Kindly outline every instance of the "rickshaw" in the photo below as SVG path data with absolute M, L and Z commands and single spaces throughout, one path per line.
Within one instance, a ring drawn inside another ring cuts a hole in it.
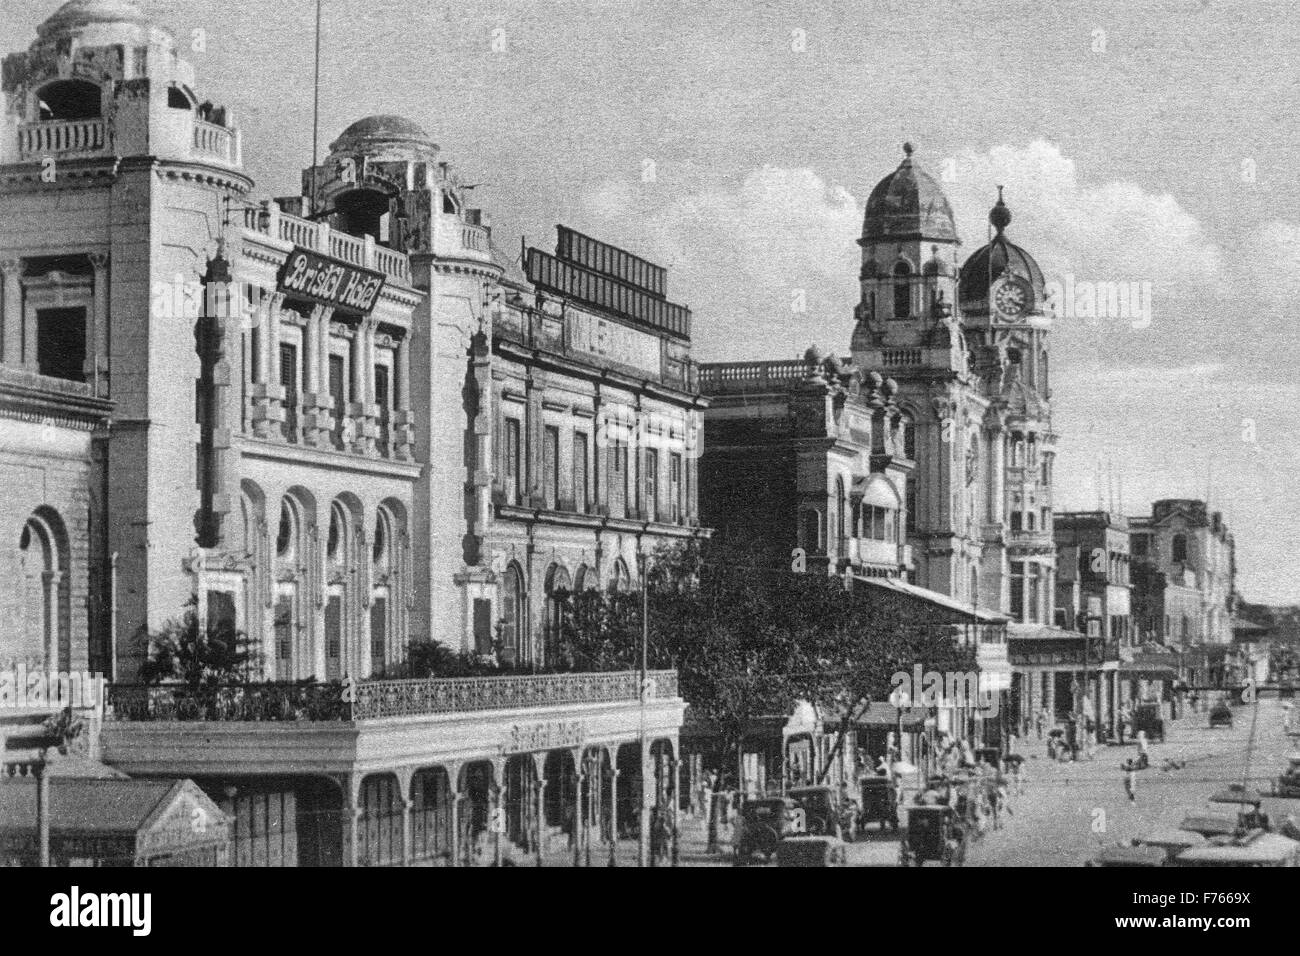
M 777 844 L 776 859 L 778 867 L 822 867 L 843 866 L 847 864 L 847 857 L 845 843 L 832 835 L 791 835 L 784 838 Z
M 1183 829 L 1161 829 L 1136 838 L 1133 842 L 1136 846 L 1157 848 L 1165 854 L 1167 863 L 1171 863 L 1177 855 L 1187 849 L 1208 844 L 1207 838 L 1201 834 Z
M 896 833 L 899 827 L 896 790 L 891 779 L 883 775 L 863 777 L 860 781 L 861 805 L 858 821 L 858 829 L 864 831 L 869 822 L 878 823 L 882 832 L 889 825 Z
M 1253 830 L 1229 841 L 1211 843 L 1205 846 L 1189 848 L 1178 855 L 1174 861 L 1174 866 L 1192 866 L 1289 867 L 1300 867 L 1300 843 L 1278 834 L 1257 830 Z
M 1164 849 L 1152 846 L 1132 846 L 1116 845 L 1102 848 L 1083 865 L 1087 867 L 1161 867 L 1167 864 L 1167 855 Z
M 1136 740 L 1138 733 L 1145 733 L 1146 739 L 1152 742 L 1163 742 L 1165 738 L 1165 725 L 1161 717 L 1160 704 L 1153 702 L 1143 702 L 1134 707 L 1132 714 L 1132 734 Z
M 804 810 L 806 831 L 809 835 L 832 835 L 838 837 L 844 835 L 851 841 L 857 826 L 850 812 L 847 825 L 841 825 L 845 817 L 843 803 L 833 787 L 820 785 L 790 788 L 786 795 Z
M 1300 799 L 1300 753 L 1294 753 L 1288 756 L 1288 768 L 1277 777 L 1274 783 L 1273 792 L 1274 796 Z
M 941 862 L 943 866 L 962 865 L 965 855 L 965 843 L 962 831 L 952 806 L 940 805 L 916 805 L 909 808 L 906 830 L 900 842 L 900 866 L 920 866 L 931 860 Z
M 1210 730 L 1222 726 L 1232 729 L 1234 720 L 1233 714 L 1229 706 L 1224 701 L 1218 701 L 1211 709 L 1209 715 L 1209 724 Z
M 779 797 L 766 798 L 749 798 L 741 807 L 735 845 L 735 861 L 737 865 L 747 865 L 755 853 L 761 853 L 766 861 L 770 861 L 783 837 L 795 832 L 798 806 L 793 799 Z

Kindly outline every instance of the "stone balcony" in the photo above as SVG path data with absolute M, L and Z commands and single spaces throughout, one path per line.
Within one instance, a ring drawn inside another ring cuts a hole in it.
M 101 118 L 61 121 L 52 121 L 25 123 L 18 128 L 18 149 L 20 162 L 39 161 L 45 157 L 68 158 L 80 158 L 103 154 L 106 142 L 106 122 Z
M 358 238 L 332 229 L 327 223 L 309 220 L 282 212 L 273 201 L 265 201 L 258 208 L 248 207 L 243 210 L 245 230 L 286 244 L 312 250 L 356 266 L 381 272 L 391 280 L 409 286 L 411 282 L 410 262 L 406 254 L 380 245 L 371 237 Z
M 534 735 L 543 737 L 559 728 L 593 741 L 634 735 L 643 720 L 649 733 L 671 733 L 679 726 L 685 705 L 678 695 L 676 671 L 652 671 L 643 707 L 638 690 L 639 672 L 620 672 L 357 681 L 349 685 L 274 683 L 231 685 L 194 691 L 178 686 L 114 685 L 108 692 L 103 738 L 103 759 L 131 774 L 288 774 L 308 772 L 352 772 L 360 768 L 437 761 L 459 754 L 492 752 L 508 740 Z

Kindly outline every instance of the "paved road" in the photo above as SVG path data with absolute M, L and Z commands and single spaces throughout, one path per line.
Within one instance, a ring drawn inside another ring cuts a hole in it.
M 1268 699 L 1253 705 L 1235 707 L 1235 727 L 1210 730 L 1205 714 L 1171 723 L 1164 743 L 1150 745 L 1151 767 L 1139 773 L 1135 802 L 1128 801 L 1119 764 L 1136 752 L 1135 746 L 1100 748 L 1094 760 L 1067 764 L 1048 763 L 1044 748 L 1032 741 L 1040 756 L 1026 760 L 1029 779 L 1026 794 L 1013 802 L 1013 815 L 1003 831 L 989 833 L 972 847 L 967 866 L 1073 866 L 1082 864 L 1101 844 L 1123 842 L 1156 828 L 1176 827 L 1188 812 L 1204 810 L 1229 811 L 1233 808 L 1207 802 L 1212 792 L 1243 780 L 1254 720 L 1254 747 L 1250 757 L 1250 785 L 1267 792 L 1272 779 L 1285 765 L 1285 754 L 1300 747 L 1300 741 L 1283 734 L 1281 701 Z M 1289 812 L 1300 816 L 1300 801 L 1267 799 L 1263 809 L 1278 821 Z M 1186 762 L 1182 769 L 1162 770 L 1165 760 Z

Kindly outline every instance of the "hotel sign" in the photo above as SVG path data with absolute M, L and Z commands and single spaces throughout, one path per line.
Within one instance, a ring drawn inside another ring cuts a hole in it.
M 633 368 L 657 378 L 662 373 L 660 338 L 571 308 L 566 315 L 566 344 L 570 351 L 585 359 L 602 360 Z
M 277 276 L 277 287 L 280 292 L 352 313 L 370 314 L 385 283 L 385 274 L 340 261 L 296 246 L 286 259 Z
M 580 721 L 554 721 L 531 724 L 514 724 L 502 746 L 502 755 L 537 752 L 568 747 L 582 746 L 586 739 L 586 725 Z

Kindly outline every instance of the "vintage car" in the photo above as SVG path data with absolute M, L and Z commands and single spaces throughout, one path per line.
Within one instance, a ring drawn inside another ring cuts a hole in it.
M 778 843 L 776 853 L 776 859 L 778 867 L 819 867 L 844 866 L 848 862 L 845 843 L 832 835 L 788 835 Z
M 735 840 L 735 861 L 737 865 L 747 865 L 755 854 L 761 854 L 767 862 L 775 855 L 778 845 L 785 836 L 799 832 L 799 807 L 792 799 L 781 797 L 748 798 L 741 807 Z
M 1275 779 L 1273 791 L 1275 796 L 1300 799 L 1300 753 L 1295 753 L 1288 756 L 1288 767 Z
M 1241 828 L 1238 816 L 1234 814 L 1200 812 L 1187 815 L 1179 825 L 1179 829 L 1185 830 L 1202 835 L 1207 838 L 1226 835 L 1231 836 L 1239 832 Z
M 965 857 L 965 842 L 962 830 L 952 806 L 941 805 L 915 805 L 908 808 L 906 830 L 900 842 L 900 866 L 921 866 L 928 861 L 936 861 L 945 866 L 962 865 Z
M 1233 714 L 1229 706 L 1225 703 L 1221 701 L 1211 707 L 1209 715 L 1209 726 L 1211 729 L 1219 727 L 1233 728 Z
M 812 835 L 831 835 L 852 840 L 856 830 L 855 814 L 845 806 L 846 802 L 833 787 L 822 785 L 790 788 L 786 793 L 804 812 L 806 832 Z
M 1161 829 L 1144 834 L 1133 841 L 1135 846 L 1159 848 L 1166 856 L 1167 862 L 1171 862 L 1178 854 L 1189 848 L 1206 845 L 1208 841 L 1204 835 L 1184 829 Z
M 1191 866 L 1290 867 L 1300 866 L 1300 843 L 1279 834 L 1258 830 L 1252 830 L 1231 840 L 1214 841 L 1207 845 L 1184 850 L 1175 858 L 1173 866 Z
M 1165 866 L 1168 858 L 1166 851 L 1162 848 L 1151 846 L 1129 846 L 1117 845 L 1102 848 L 1083 865 L 1090 867 L 1156 867 Z
M 858 830 L 864 831 L 869 823 L 878 823 L 882 832 L 887 826 L 895 831 L 899 830 L 897 799 L 893 781 L 883 775 L 864 777 L 860 780 L 861 806 L 858 819 Z

